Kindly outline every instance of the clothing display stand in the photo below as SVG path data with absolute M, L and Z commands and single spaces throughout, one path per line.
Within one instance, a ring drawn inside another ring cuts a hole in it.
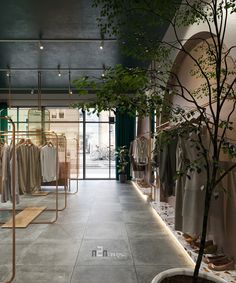
M 70 186 L 71 182 L 71 178 L 69 178 L 69 190 L 68 194 L 70 194 L 74 195 L 78 193 L 79 181 L 79 142 L 78 138 L 76 138 L 72 139 L 76 141 L 76 190 L 75 192 L 71 192 L 71 188 Z
M 63 187 L 64 187 L 63 192 L 59 192 L 59 190 L 55 192 L 50 192 L 49 194 L 65 195 L 64 196 L 64 204 L 62 208 L 58 208 L 58 211 L 62 211 L 66 209 L 67 207 L 67 202 L 68 186 L 67 169 L 67 140 L 65 135 L 63 134 L 57 134 L 58 144 L 58 149 L 57 153 L 60 153 L 59 152 L 60 146 L 63 150 L 64 148 L 64 162 L 63 162 L 65 165 L 65 172 L 63 172 Z M 50 187 L 55 185 L 57 181 L 58 188 L 60 186 L 60 182 L 61 180 L 59 175 L 58 178 L 57 177 L 56 181 L 46 183 L 43 185 L 48 186 Z M 60 160 L 59 162 L 58 154 L 57 154 L 58 162 L 57 160 L 57 164 L 59 167 Z M 57 173 L 61 169 L 58 167 L 59 170 L 57 170 Z M 59 174 L 60 175 L 60 171 L 59 173 Z M 53 140 L 52 138 L 51 140 Z M 60 139 L 60 143 L 59 141 Z
M 152 166 L 151 162 L 152 146 L 151 147 L 152 141 L 152 132 L 149 131 L 144 133 L 140 136 L 135 138 L 134 142 L 133 143 L 143 139 L 146 140 L 146 144 L 145 149 L 141 150 L 146 153 L 146 157 L 145 155 L 144 161 L 143 159 L 144 165 L 136 164 L 137 168 L 142 166 L 146 166 L 141 170 L 139 171 L 143 173 L 143 174 L 142 178 L 140 178 L 141 174 L 139 177 L 135 178 L 135 181 L 137 185 L 140 189 L 142 193 L 146 195 L 151 200 L 152 200 L 153 190 L 153 185 L 151 182 Z M 134 168 L 132 172 L 135 172 Z M 146 137 L 148 134 L 148 138 Z M 141 179 L 141 181 L 137 180 Z
M 13 121 L 9 117 L 5 116 L 6 117 L 0 117 L 1 120 L 4 120 L 9 122 L 10 124 L 11 122 L 12 130 L 12 154 L 13 152 L 12 159 L 12 166 L 13 170 L 12 175 L 12 210 L 11 208 L 12 216 L 12 227 L 11 225 L 12 232 L 12 236 L 11 234 L 12 240 L 12 257 L 11 272 L 11 276 L 9 280 L 1 283 L 10 283 L 14 280 L 16 271 L 16 230 L 15 226 L 16 206 L 16 194 L 15 173 L 16 163 L 15 144 L 15 125 Z M 3 133 L 2 135 L 3 137 L 4 132 L 1 133 Z
M 38 208 L 34 206 L 35 210 L 32 207 L 32 221 L 29 222 L 25 227 L 27 227 L 29 223 L 30 224 L 51 224 L 56 222 L 58 218 L 58 210 L 59 212 L 58 203 L 59 203 L 58 196 L 59 192 L 58 191 L 58 178 L 56 178 L 55 185 L 55 205 L 56 207 L 52 209 L 44 207 L 40 207 L 41 211 L 39 211 L 37 216 L 36 216 L 35 215 L 35 211 Z M 39 137 L 39 136 L 43 138 L 46 134 L 47 135 L 52 137 L 50 138 L 55 140 L 56 148 L 56 152 L 58 153 L 58 135 L 54 132 L 45 131 L 41 131 L 40 133 L 37 131 L 14 131 L 14 133 L 12 132 L 0 132 L 1 137 L 2 136 L 6 136 L 6 137 L 11 139 L 13 144 L 15 144 L 15 139 L 18 138 L 27 137 L 25 138 L 34 137 Z M 55 212 L 55 216 L 53 220 L 49 221 L 33 221 L 41 212 L 45 212 L 48 212 L 46 211 Z M 58 154 L 56 156 L 56 172 L 58 172 Z M 12 209 L 4 208 L 5 209 L 0 209 L 0 211 L 12 211 Z M 24 208 L 18 209 L 15 208 L 15 211 L 20 212 L 24 210 Z M 22 222 L 22 218 L 20 218 L 19 223 L 19 227 L 21 227 Z M 11 220 L 9 221 L 12 221 L 12 225 L 13 227 L 13 223 L 16 227 L 15 221 Z M 5 224 L 5 222 L 1 222 L 0 224 Z M 6 227 L 11 229 L 11 226 Z

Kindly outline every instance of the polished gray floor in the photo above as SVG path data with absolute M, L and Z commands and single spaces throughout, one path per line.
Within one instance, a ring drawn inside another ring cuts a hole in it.
M 158 221 L 148 203 L 144 201 L 133 187 L 128 184 L 120 184 L 115 181 L 80 181 L 79 193 L 68 197 L 68 208 L 60 213 L 56 224 L 49 224 L 31 225 L 26 229 L 17 229 L 17 268 L 14 283 L 105 283 L 149 283 L 156 274 L 166 269 L 173 267 L 190 266 L 190 264 L 179 249 L 175 245 L 164 228 Z M 0 229 L 0 282 L 6 280 L 10 267 L 11 256 L 10 231 L 5 229 Z M 31 200 L 34 205 L 50 204 L 54 200 L 49 197 L 41 197 L 37 199 L 29 197 L 28 204 Z M 39 218 L 46 219 L 55 216 L 46 213 Z

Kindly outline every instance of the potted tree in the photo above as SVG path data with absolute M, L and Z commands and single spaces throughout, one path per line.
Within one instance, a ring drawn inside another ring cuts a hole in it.
M 125 183 L 127 179 L 126 170 L 128 163 L 127 159 L 128 157 L 128 150 L 126 146 L 122 146 L 118 147 L 116 152 L 117 160 L 117 167 L 119 176 L 119 180 L 121 183 Z
M 80 107 L 94 108 L 98 111 L 109 110 L 119 107 L 119 110 L 135 116 L 136 112 L 142 117 L 150 116 L 154 109 L 170 122 L 178 124 L 183 122 L 185 134 L 189 129 L 196 134 L 195 145 L 198 149 L 198 154 L 180 174 L 188 174 L 188 172 L 206 172 L 206 178 L 204 186 L 205 196 L 203 201 L 204 207 L 200 245 L 192 281 L 197 282 L 204 252 L 207 233 L 208 219 L 211 202 L 220 183 L 236 166 L 234 162 L 227 168 L 222 168 L 220 160 L 222 150 L 230 158 L 236 157 L 236 145 L 226 137 L 234 130 L 233 126 L 236 103 L 235 85 L 236 85 L 235 67 L 232 63 L 231 53 L 236 48 L 233 44 L 226 46 L 226 36 L 229 36 L 230 18 L 235 16 L 236 10 L 235 1 L 227 0 L 192 0 L 141 1 L 131 0 L 127 6 L 127 1 L 119 0 L 93 0 L 95 6 L 101 5 L 101 15 L 99 22 L 102 32 L 118 36 L 121 40 L 124 49 L 127 54 L 139 59 L 153 61 L 152 68 L 124 68 L 117 66 L 108 70 L 101 86 L 88 79 L 80 79 L 76 82 L 79 93 L 84 94 L 86 88 L 97 88 L 97 100 L 86 104 Z M 185 32 L 192 25 L 196 27 L 202 24 L 204 32 L 193 37 L 185 38 Z M 180 76 L 178 70 L 183 62 L 184 57 L 192 67 Z M 202 138 L 201 129 L 203 125 L 210 140 L 211 148 L 206 147 Z M 190 87 L 183 82 L 182 77 L 191 75 L 197 84 Z M 162 38 L 159 34 L 168 29 L 171 36 Z M 191 53 L 189 47 L 194 42 L 198 47 Z M 183 107 L 184 101 L 188 103 L 188 108 Z M 179 60 L 176 61 L 176 53 L 180 54 Z M 153 34 L 158 36 L 153 38 Z M 203 99 L 206 103 L 202 103 Z

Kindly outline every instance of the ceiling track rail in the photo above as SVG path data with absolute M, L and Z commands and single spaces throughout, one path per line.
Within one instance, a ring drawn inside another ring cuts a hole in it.
M 38 42 L 47 43 L 97 43 L 101 42 L 101 40 L 105 42 L 117 42 L 117 39 L 113 38 L 102 39 L 100 38 L 82 39 L 83 38 L 79 39 L 0 39 L 0 43 L 40 43 Z
M 12 68 L 10 67 L 11 72 L 29 71 L 36 71 L 47 72 L 54 71 L 58 72 L 58 67 L 52 68 Z M 60 67 L 60 71 L 103 71 L 104 69 L 103 67 L 99 68 L 66 68 Z M 5 72 L 9 71 L 9 67 L 7 68 L 0 68 L 0 72 Z

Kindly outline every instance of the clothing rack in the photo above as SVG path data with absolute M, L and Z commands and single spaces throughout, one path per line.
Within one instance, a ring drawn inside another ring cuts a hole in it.
M 67 207 L 67 193 L 68 195 L 67 181 L 66 174 L 64 177 L 64 186 L 63 184 L 64 189 L 63 192 L 59 192 L 59 189 L 58 192 L 51 192 L 48 194 L 57 194 L 59 195 L 64 194 L 64 206 L 62 208 L 58 208 L 58 211 L 62 211 L 66 209 Z M 58 148 L 57 153 L 59 150 L 59 138 L 61 138 L 63 139 L 64 155 L 64 159 L 65 165 L 67 162 L 67 140 L 64 134 L 57 134 L 58 142 Z M 59 180 L 58 181 L 59 175 L 57 179 L 57 180 L 52 182 L 49 182 L 45 185 L 48 186 L 55 186 L 56 182 L 57 181 L 58 187 L 60 186 L 58 182 Z M 59 165 L 59 160 L 58 158 L 57 164 Z M 53 140 L 52 138 L 51 140 Z
M 33 136 L 35 137 L 39 136 L 43 137 L 45 134 L 50 135 L 55 138 L 56 142 L 56 150 L 58 153 L 58 136 L 55 132 L 43 131 L 40 132 L 36 131 L 16 131 L 12 132 L 1 132 L 0 130 L 0 136 L 6 136 L 7 138 L 11 138 L 13 144 L 15 145 L 16 136 L 17 138 L 24 136 L 30 138 L 28 137 Z M 59 203 L 58 196 L 59 195 L 58 188 L 58 178 L 56 178 L 56 182 L 55 185 L 56 189 L 55 196 L 56 194 L 55 203 L 56 208 L 55 209 L 45 208 L 43 211 L 51 212 L 55 212 L 55 216 L 53 220 L 49 221 L 33 221 L 29 223 L 32 224 L 51 224 L 56 222 L 58 218 L 58 213 L 59 209 L 58 204 Z M 56 162 L 56 172 L 58 172 L 58 155 L 57 153 Z M 12 211 L 12 209 L 4 208 L 6 209 L 0 209 L 0 211 Z M 15 211 L 22 211 L 25 209 L 16 209 L 15 207 Z M 1 222 L 0 224 L 4 224 L 5 223 Z
M 76 145 L 76 191 L 74 192 L 70 192 L 70 190 L 71 188 L 70 189 L 71 177 L 69 180 L 69 194 L 70 194 L 74 195 L 78 193 L 79 183 L 79 142 L 78 138 L 73 138 L 74 141 L 75 139 Z
M 151 151 L 152 143 L 151 145 L 152 139 L 152 134 L 154 134 L 150 131 L 146 131 L 148 132 L 143 133 L 134 139 L 137 140 L 135 141 L 142 139 L 142 138 L 147 140 L 148 151 L 147 154 L 147 161 L 146 168 L 144 172 L 147 171 L 149 175 L 147 180 L 146 181 L 150 187 L 151 188 L 151 192 L 148 195 L 149 199 L 152 200 L 153 190 L 153 186 L 150 181 L 151 177 L 152 169 L 151 161 L 151 157 L 152 149 Z M 148 133 L 149 137 L 145 137 Z
M 16 272 L 16 229 L 15 225 L 16 207 L 16 195 L 15 176 L 16 161 L 15 146 L 15 125 L 11 118 L 10 118 L 7 116 L 2 117 L 1 115 L 0 119 L 3 120 L 5 120 L 11 123 L 12 127 L 12 154 L 13 152 L 12 159 L 13 172 L 12 177 L 12 210 L 11 208 L 12 214 L 12 228 L 11 226 L 12 232 L 12 257 L 11 272 L 11 276 L 9 280 L 1 283 L 10 283 L 14 280 Z

